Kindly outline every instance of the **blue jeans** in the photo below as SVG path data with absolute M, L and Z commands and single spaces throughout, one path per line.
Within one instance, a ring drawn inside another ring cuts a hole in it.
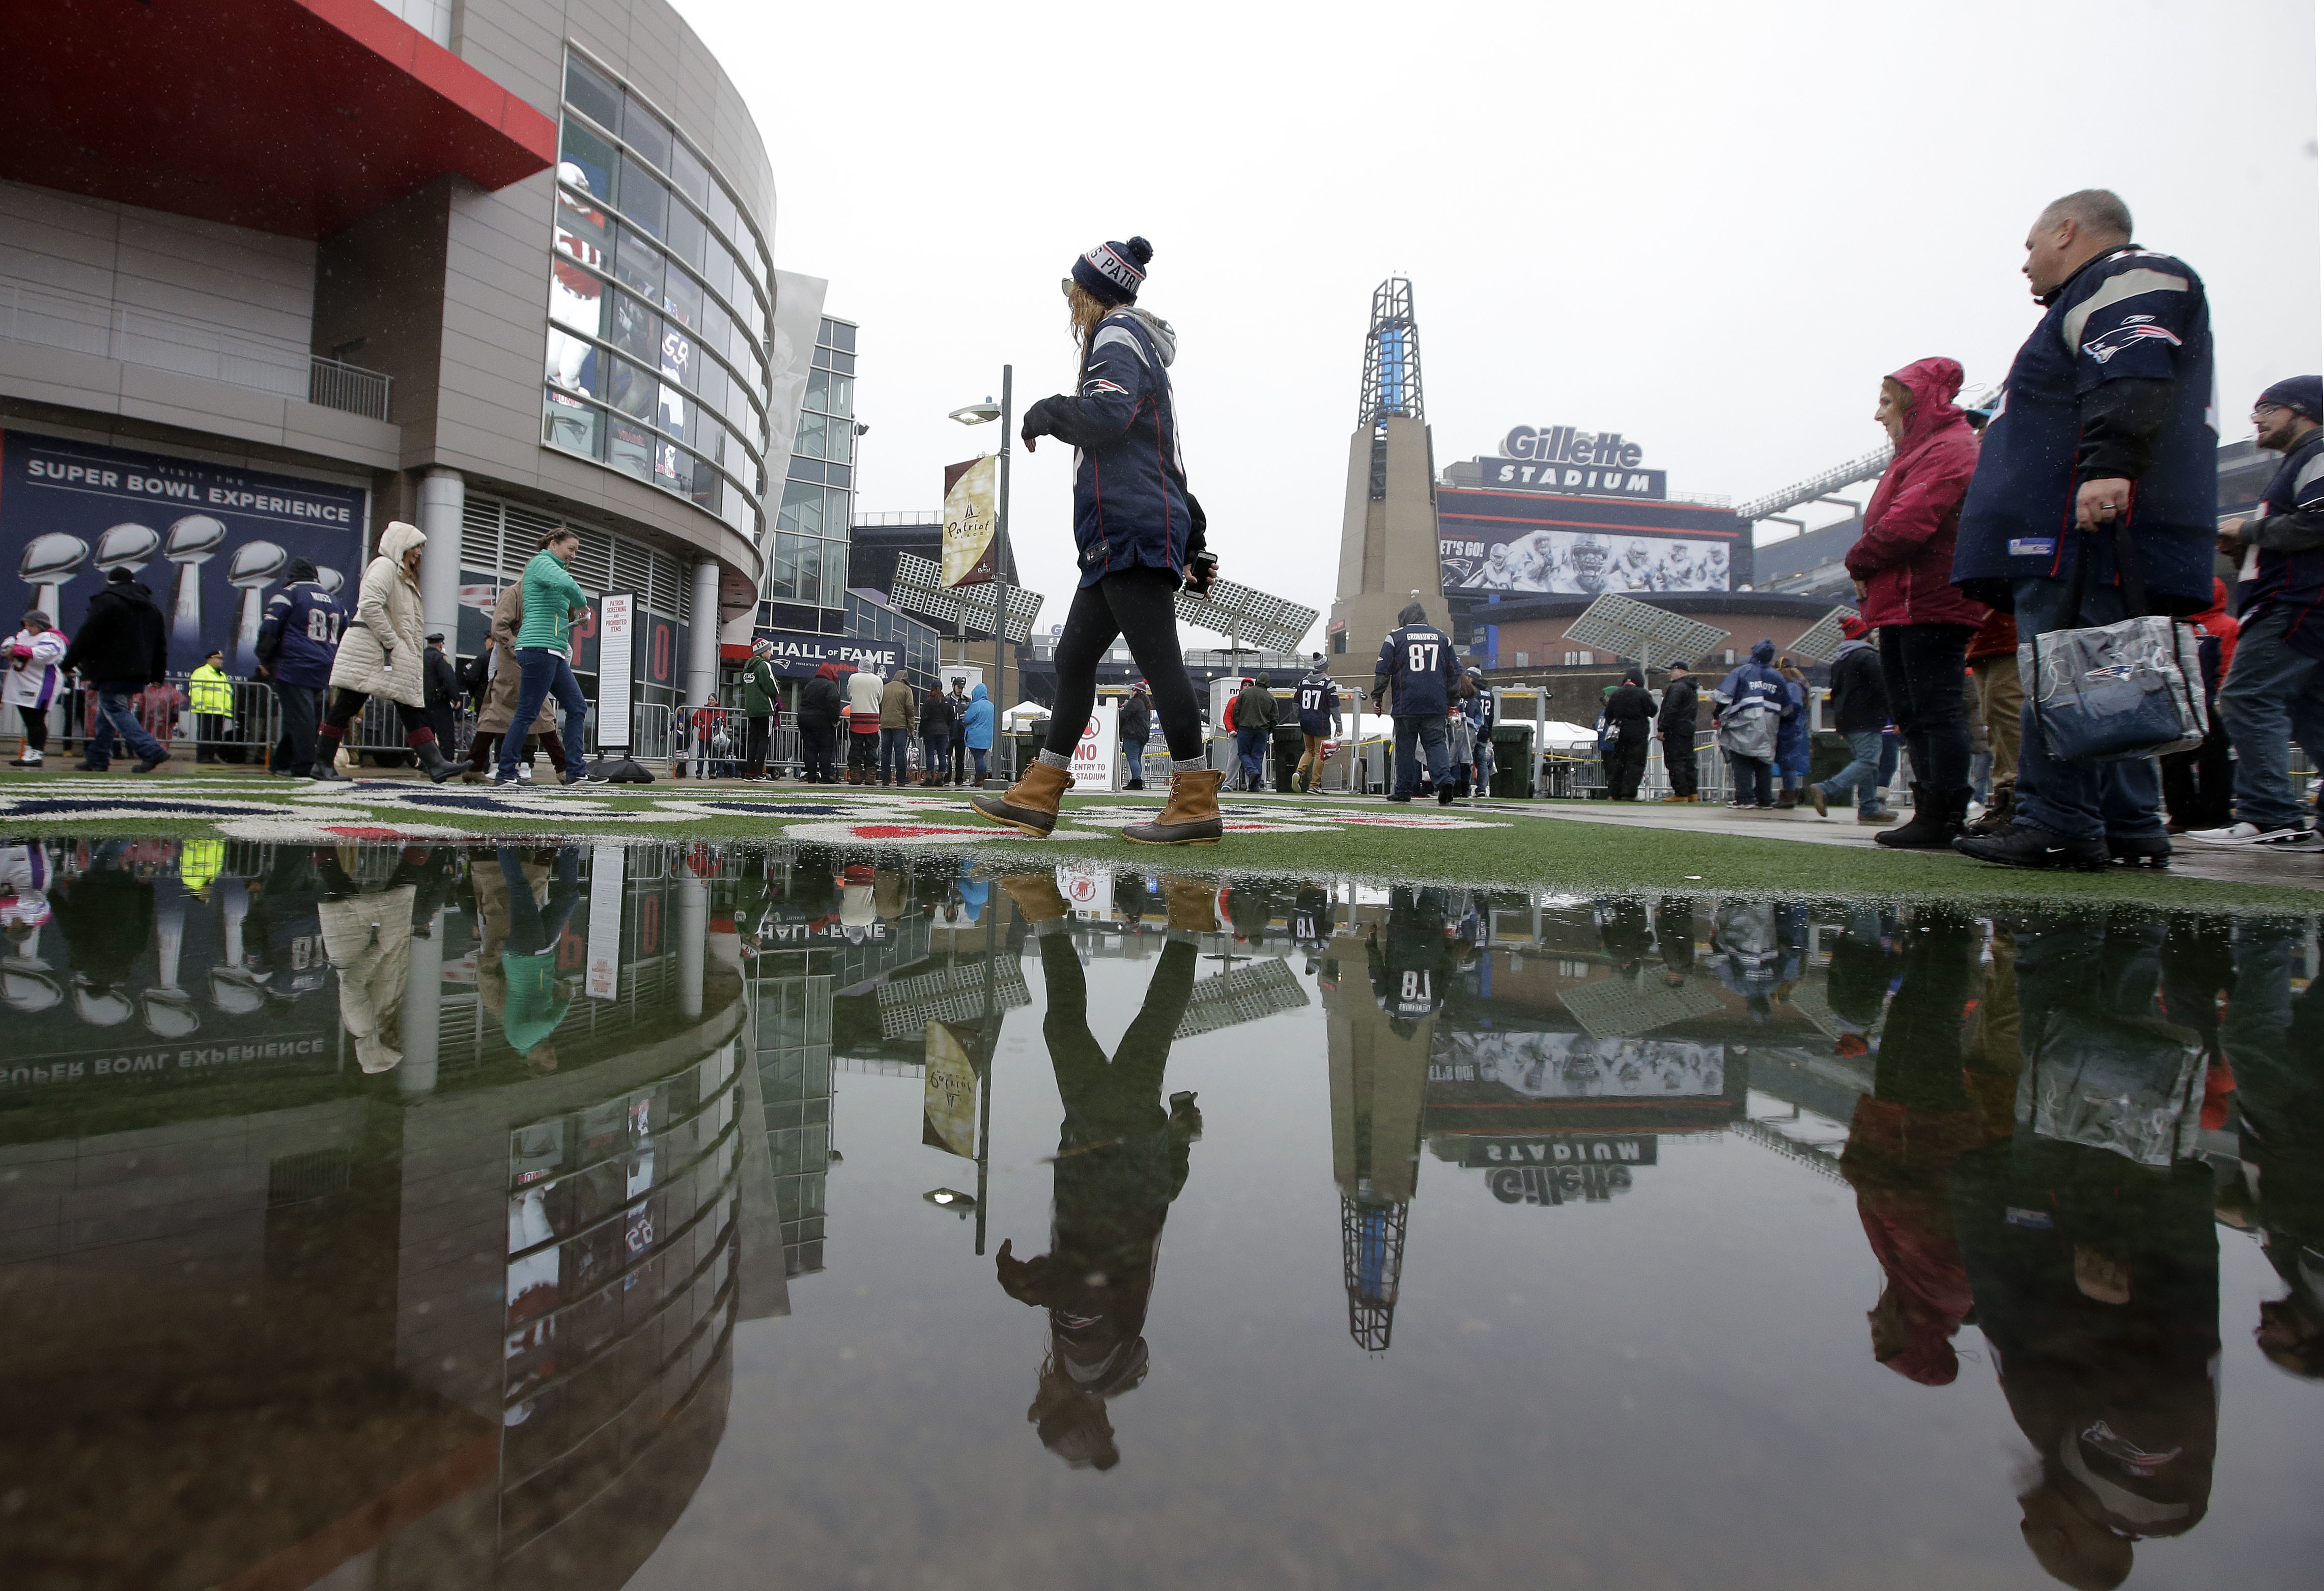
M 1878 775 L 1883 733 L 1879 730 L 1844 732 L 1851 753 L 1851 761 L 1839 773 L 1821 782 L 1828 802 L 1847 800 L 1853 790 L 1860 814 L 1872 814 L 1879 810 L 1878 792 L 1880 786 Z
M 566 654 L 546 648 L 520 648 L 516 652 L 521 679 L 517 709 L 511 724 L 530 726 L 552 694 L 564 709 L 562 738 L 569 769 L 586 765 L 587 702 Z M 503 779 L 513 779 L 525 734 L 512 731 L 501 737 L 497 774 Z
M 923 736 L 924 749 L 923 772 L 926 776 L 940 778 L 945 776 L 949 764 L 950 737 L 940 735 Z
M 967 753 L 973 760 L 975 778 L 981 781 L 988 777 L 988 764 L 989 748 L 968 747 Z
M 1394 721 L 1395 768 L 1393 794 L 1408 796 L 1417 791 L 1419 758 L 1425 754 L 1432 782 L 1442 789 L 1452 778 L 1445 717 L 1441 713 L 1396 715 Z
M 108 767 L 115 732 L 141 760 L 151 761 L 166 758 L 168 750 L 144 729 L 134 710 L 134 702 L 145 687 L 131 682 L 101 682 L 97 683 L 98 721 L 87 743 L 85 760 L 91 768 L 103 768 Z
M 1134 740 L 1125 739 L 1122 742 L 1122 750 L 1127 764 L 1129 780 L 1142 782 L 1144 759 L 1148 740 L 1142 738 Z
M 890 777 L 892 764 L 892 778 L 900 785 L 908 776 L 908 750 L 912 735 L 911 730 L 882 727 L 879 734 L 879 775 L 883 782 Z
M 1270 733 L 1267 729 L 1239 729 L 1236 732 L 1238 759 L 1241 772 L 1254 787 L 1261 777 L 1265 749 Z
M 2284 638 L 2292 613 L 2290 603 L 2273 602 L 2241 630 L 2227 681 L 2218 693 L 2217 708 L 2235 751 L 2234 796 L 2236 818 L 2267 830 L 2300 826 L 2302 814 L 2289 771 L 2289 745 L 2296 740 L 2316 767 L 2324 768 L 2324 663 L 2292 647 Z
M 1878 765 L 1877 787 L 1885 789 L 1892 786 L 1899 766 L 1901 738 L 1893 726 L 1880 731 L 1881 740 Z
M 2159 765 L 2153 756 L 2098 763 L 2068 762 L 2051 756 L 2038 723 L 2037 703 L 2030 693 L 2024 709 L 2015 823 L 2077 839 L 2162 837 L 2165 832 Z M 2014 583 L 2018 635 L 2024 643 L 2052 630 L 2107 624 L 2128 616 L 2119 587 L 2086 589 L 2079 615 L 2068 613 L 2069 582 L 2034 578 Z

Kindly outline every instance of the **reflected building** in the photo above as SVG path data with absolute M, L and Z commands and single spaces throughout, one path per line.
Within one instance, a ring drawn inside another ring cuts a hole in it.
M 1476 915 L 1477 951 L 1452 988 L 1431 1054 L 1426 1122 L 1432 1154 L 1480 1173 L 1496 1200 L 1545 1207 L 1603 1202 L 1632 1189 L 1637 1169 L 1655 1164 L 1665 1136 L 1722 1130 L 1744 1117 L 1746 1073 L 1729 1061 L 1728 1044 L 1739 1003 L 1698 964 L 1694 905 L 1682 897 L 1652 906 L 1641 897 L 1514 912 L 1490 907 Z
M 1351 1337 L 1368 1352 L 1384 1352 L 1389 1347 L 1404 1255 L 1408 1207 L 1416 1191 L 1418 1158 L 1439 1016 L 1456 960 L 1447 944 L 1443 891 L 1398 887 L 1385 910 L 1360 907 L 1357 917 L 1328 942 L 1319 970 L 1328 1035 L 1334 1177 L 1340 1191 L 1343 1277 Z
M 514 874 L 543 911 L 566 869 L 554 852 L 238 846 L 226 859 L 181 858 L 174 842 L 18 848 L 5 924 L 16 1061 L 0 1080 L 0 1326 L 12 1347 L 0 1376 L 11 1439 L 0 1447 L 0 1490 L 20 1503 L 0 1540 L 0 1581 L 12 1585 L 621 1586 L 691 1500 L 722 1435 L 733 1325 L 788 1309 L 770 1166 L 751 1134 L 764 1112 L 744 1051 L 742 982 L 706 952 L 708 887 L 648 851 L 599 851 L 555 941 L 535 953 L 493 923 L 493 888 Z

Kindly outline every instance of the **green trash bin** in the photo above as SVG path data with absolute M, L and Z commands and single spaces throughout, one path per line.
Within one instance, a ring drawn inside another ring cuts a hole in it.
M 1496 765 L 1486 792 L 1494 798 L 1520 799 L 1528 796 L 1533 730 L 1531 723 L 1496 723 L 1490 731 Z

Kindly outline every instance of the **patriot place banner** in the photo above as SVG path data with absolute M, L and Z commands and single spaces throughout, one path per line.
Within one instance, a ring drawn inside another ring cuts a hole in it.
M 989 455 L 960 464 L 947 465 L 941 550 L 941 583 L 947 589 L 991 584 L 995 576 L 998 460 Z

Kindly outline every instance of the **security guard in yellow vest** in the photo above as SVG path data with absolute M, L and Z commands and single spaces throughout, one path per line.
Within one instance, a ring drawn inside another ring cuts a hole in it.
M 189 697 L 197 722 L 197 762 L 208 763 L 218 761 L 217 747 L 226 738 L 228 721 L 233 713 L 233 689 L 229 678 L 221 667 L 222 650 L 211 650 L 189 680 Z

